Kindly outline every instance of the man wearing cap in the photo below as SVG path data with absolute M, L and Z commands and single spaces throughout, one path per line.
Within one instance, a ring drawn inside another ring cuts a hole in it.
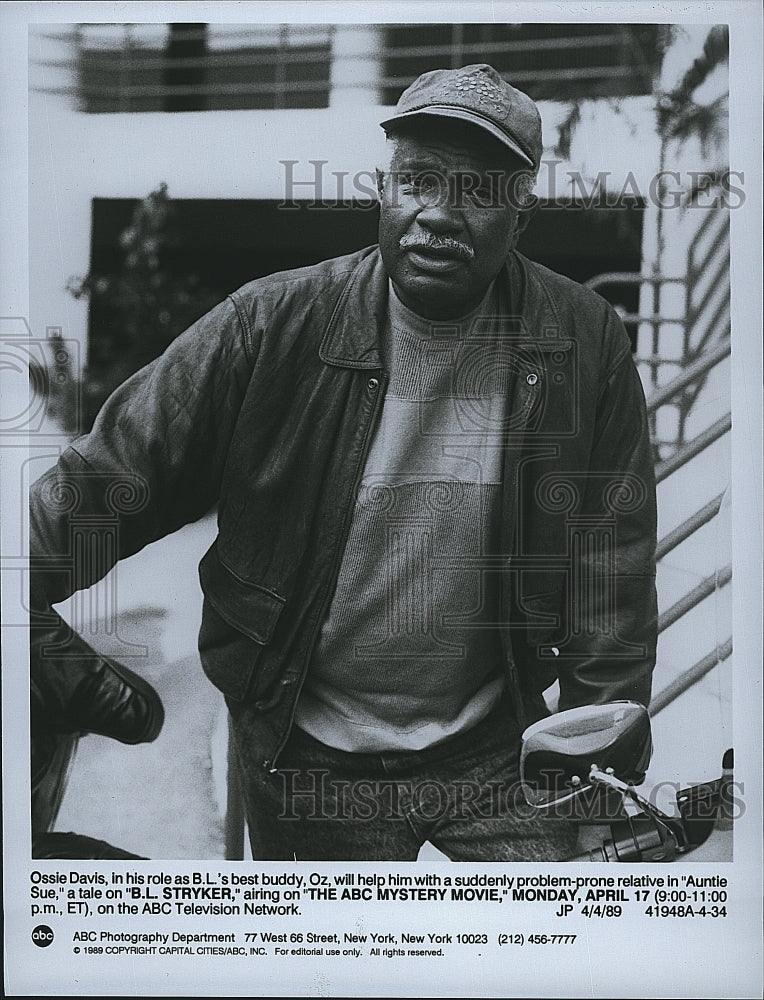
M 173 343 L 164 356 L 128 380 L 107 402 L 94 426 L 33 489 L 33 606 L 50 629 L 50 608 L 74 588 L 45 562 L 68 551 L 68 519 L 54 499 L 76 487 L 81 513 L 102 514 L 110 478 L 133 477 L 144 499 L 121 514 L 117 560 L 218 506 L 218 537 L 199 565 L 205 603 L 198 645 L 206 675 L 227 696 L 253 855 L 257 859 L 414 860 L 426 840 L 454 860 L 556 860 L 574 853 L 574 827 L 529 816 L 517 786 L 521 730 L 548 712 L 542 693 L 558 678 L 560 708 L 629 698 L 647 705 L 655 653 L 655 492 L 642 390 L 620 319 L 602 298 L 528 260 L 515 250 L 543 149 L 536 105 L 485 64 L 423 74 L 403 95 L 385 128 L 389 160 L 379 168 L 380 245 L 304 269 L 259 278 L 233 294 Z M 67 668 L 52 657 L 38 659 L 37 689 L 60 692 L 41 714 L 42 725 L 66 729 L 66 686 L 97 667 L 118 692 L 99 706 L 99 729 L 127 742 L 155 735 L 154 695 L 114 665 L 84 655 Z M 73 577 L 86 587 L 109 566 L 93 571 L 84 552 Z M 125 717 L 139 721 L 126 739 Z

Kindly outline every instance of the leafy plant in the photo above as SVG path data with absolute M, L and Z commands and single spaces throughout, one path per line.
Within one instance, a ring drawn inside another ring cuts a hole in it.
M 169 197 L 166 184 L 162 183 L 136 205 L 129 225 L 119 235 L 119 246 L 124 255 L 119 269 L 111 274 L 93 270 L 83 277 L 69 279 L 67 289 L 77 299 L 88 298 L 90 302 L 90 339 L 83 394 L 85 424 L 89 426 L 109 393 L 136 371 L 162 353 L 174 338 L 216 303 L 219 296 L 205 287 L 196 273 L 180 273 L 172 265 L 172 254 L 181 244 L 176 209 Z
M 705 105 L 697 104 L 693 98 L 694 93 L 708 77 L 713 70 L 729 58 L 729 33 L 727 25 L 715 25 L 710 30 L 705 40 L 702 51 L 685 73 L 679 83 L 672 91 L 659 94 L 656 107 L 658 130 L 664 140 L 675 139 L 683 140 L 694 134 L 699 137 L 702 148 L 706 151 L 711 140 L 719 140 L 724 124 L 724 99 Z

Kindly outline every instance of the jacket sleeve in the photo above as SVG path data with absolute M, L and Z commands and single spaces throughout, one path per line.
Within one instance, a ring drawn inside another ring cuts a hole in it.
M 53 651 L 68 643 L 67 655 L 93 656 L 92 650 L 64 624 L 51 607 L 102 578 L 117 561 L 209 512 L 218 498 L 228 447 L 249 378 L 253 345 L 248 342 L 232 299 L 222 302 L 172 343 L 164 355 L 126 381 L 105 403 L 90 433 L 75 440 L 61 455 L 56 465 L 31 486 L 29 532 L 30 578 L 30 615 L 33 681 L 42 646 Z M 48 652 L 49 666 L 56 656 Z
M 590 704 L 627 699 L 649 705 L 657 639 L 657 605 L 655 583 L 656 518 L 654 462 L 648 428 L 644 394 L 619 317 L 609 308 L 605 340 L 620 346 L 599 387 L 589 467 L 586 474 L 583 501 L 573 521 L 571 564 L 567 604 L 567 636 L 559 660 L 560 710 Z

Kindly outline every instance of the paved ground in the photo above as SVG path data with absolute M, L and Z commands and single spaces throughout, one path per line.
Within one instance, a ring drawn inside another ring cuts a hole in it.
M 185 529 L 118 566 L 114 575 L 120 607 L 125 609 L 118 617 L 117 635 L 126 653 L 130 642 L 146 645 L 146 655 L 124 657 L 124 662 L 156 686 L 167 712 L 163 731 L 153 744 L 130 747 L 102 737 L 89 736 L 80 741 L 56 826 L 57 830 L 73 830 L 103 839 L 138 854 L 158 858 L 223 858 L 223 830 L 225 803 L 224 751 L 220 746 L 220 734 L 226 718 L 223 699 L 203 675 L 195 647 L 201 601 L 195 566 L 214 533 L 214 524 L 209 520 Z M 114 637 L 105 635 L 99 619 L 97 633 L 86 637 L 96 647 L 120 654 Z

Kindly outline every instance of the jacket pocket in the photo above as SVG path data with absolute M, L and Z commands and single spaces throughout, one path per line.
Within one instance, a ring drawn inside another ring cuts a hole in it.
M 274 591 L 236 576 L 219 558 L 214 544 L 202 560 L 199 569 L 200 580 L 205 599 L 199 638 L 199 649 L 205 674 L 224 694 L 240 701 L 245 697 L 254 671 L 265 647 L 271 641 L 286 600 Z

